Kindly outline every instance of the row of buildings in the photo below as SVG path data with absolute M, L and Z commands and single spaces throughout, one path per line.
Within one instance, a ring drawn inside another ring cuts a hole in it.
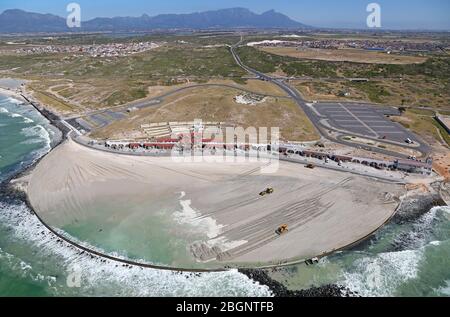
M 204 150 L 238 150 L 248 151 L 251 149 L 259 151 L 277 151 L 283 155 L 297 155 L 301 157 L 323 160 L 330 160 L 340 163 L 350 163 L 359 164 L 377 169 L 395 170 L 426 175 L 431 175 L 432 171 L 432 161 L 428 160 L 425 162 L 414 160 L 398 159 L 390 161 L 379 160 L 368 158 L 347 156 L 330 153 L 315 151 L 298 146 L 271 145 L 235 143 L 218 142 L 213 139 L 202 138 L 200 134 L 193 133 L 188 136 L 181 136 L 177 138 L 159 138 L 155 140 L 138 142 L 114 141 L 109 141 L 105 142 L 105 147 L 117 150 L 125 150 L 129 151 L 157 149 L 160 150 L 171 150 L 175 149 L 182 150 L 191 150 L 195 149 Z
M 432 171 L 432 160 L 430 159 L 425 162 L 409 159 L 396 159 L 392 161 L 386 161 L 367 158 L 338 155 L 329 153 L 306 150 L 297 150 L 284 147 L 280 147 L 278 152 L 285 154 L 296 154 L 304 157 L 308 157 L 323 160 L 332 160 L 336 162 L 347 163 L 353 163 L 360 164 L 378 169 L 397 170 L 412 173 L 417 173 L 427 175 L 431 175 Z

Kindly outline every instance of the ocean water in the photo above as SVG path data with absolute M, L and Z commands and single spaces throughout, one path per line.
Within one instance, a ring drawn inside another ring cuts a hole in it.
M 235 270 L 227 272 L 198 274 L 182 274 L 168 271 L 127 267 L 111 261 L 104 262 L 86 255 L 80 255 L 78 250 L 61 243 L 43 226 L 24 204 L 11 204 L 0 201 L 0 296 L 271 296 L 268 286 L 261 286 Z M 0 181 L 19 171 L 49 151 L 51 143 L 59 137 L 57 131 L 29 105 L 23 105 L 14 99 L 0 95 Z
M 280 273 L 272 273 L 274 278 L 281 281 L 287 281 L 288 287 L 293 289 L 325 284 L 334 283 L 347 287 L 362 296 L 450 296 L 450 207 L 436 207 L 411 222 L 402 224 L 390 223 L 375 234 L 371 239 L 352 249 L 340 252 L 320 260 L 318 264 L 313 266 L 300 265 L 293 267 L 286 272 Z
M 24 204 L 12 204 L 0 201 L 0 296 L 271 296 L 269 289 L 256 283 L 234 270 L 226 272 L 195 274 L 183 274 L 167 271 L 124 266 L 111 261 L 104 262 L 90 257 L 59 241 L 33 216 Z M 450 208 L 444 207 L 433 209 L 416 220 L 400 225 L 392 223 L 381 230 L 369 241 L 351 250 L 341 252 L 323 259 L 315 266 L 296 265 L 272 274 L 274 278 L 284 282 L 292 289 L 335 283 L 345 286 L 364 296 L 450 296 Z M 49 151 L 51 143 L 60 136 L 30 105 L 22 105 L 13 99 L 0 95 L 0 181 L 15 173 Z

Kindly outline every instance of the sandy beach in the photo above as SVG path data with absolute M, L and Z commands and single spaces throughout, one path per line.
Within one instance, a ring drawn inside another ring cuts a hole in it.
M 263 162 L 225 163 L 176 163 L 169 157 L 146 157 L 119 155 L 90 149 L 69 140 L 52 151 L 36 166 L 30 177 L 27 191 L 32 205 L 38 214 L 50 225 L 57 228 L 78 228 L 76 239 L 93 243 L 99 236 L 108 234 L 108 250 L 124 251 L 129 247 L 135 257 L 139 257 L 141 252 L 151 254 L 142 258 L 151 259 L 152 246 L 164 245 L 163 252 L 173 253 L 164 264 L 216 267 L 232 264 L 245 265 L 268 265 L 310 258 L 344 247 L 368 235 L 384 224 L 393 214 L 405 189 L 401 186 L 351 174 L 318 168 L 311 170 L 298 163 L 280 162 L 280 169 L 275 174 L 259 174 Z M 289 224 L 289 233 L 280 236 L 274 231 L 282 224 Z M 276 192 L 263 198 L 258 194 L 267 187 L 273 187 Z M 157 244 L 150 243 L 155 237 L 159 239 Z M 93 223 L 99 226 L 91 229 Z

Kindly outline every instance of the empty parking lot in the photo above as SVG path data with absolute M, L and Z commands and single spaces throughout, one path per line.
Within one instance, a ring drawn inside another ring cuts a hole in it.
M 330 125 L 339 130 L 344 130 L 350 133 L 375 138 L 382 138 L 388 140 L 404 143 L 407 138 L 417 141 L 413 134 L 408 131 L 400 125 L 389 120 L 385 115 L 399 115 L 397 109 L 388 107 L 384 108 L 362 104 L 328 103 L 320 103 L 313 106 L 321 116 L 327 118 Z

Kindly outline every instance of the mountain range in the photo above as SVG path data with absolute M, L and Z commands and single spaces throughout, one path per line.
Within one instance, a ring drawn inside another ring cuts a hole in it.
M 44 14 L 28 12 L 17 9 L 6 10 L 0 14 L 0 33 L 10 33 L 67 32 L 138 31 L 142 31 L 160 29 L 225 29 L 248 28 L 266 29 L 273 28 L 286 28 L 305 29 L 310 27 L 294 20 L 285 15 L 272 10 L 259 14 L 254 13 L 248 9 L 242 8 L 232 8 L 212 11 L 201 12 L 186 14 L 163 14 L 151 17 L 145 14 L 139 17 L 129 17 L 95 18 L 81 23 L 81 28 L 74 28 L 68 29 L 65 18 L 50 14 Z

